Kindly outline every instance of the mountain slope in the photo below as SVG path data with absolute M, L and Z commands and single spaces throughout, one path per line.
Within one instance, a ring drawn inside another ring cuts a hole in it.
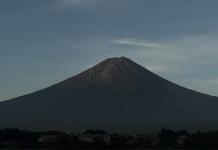
M 0 128 L 11 127 L 15 127 L 31 129 L 57 129 L 66 130 L 70 129 L 99 128 L 104 128 L 114 130 L 127 130 L 131 131 L 151 129 L 158 129 L 163 127 L 176 128 L 200 128 L 204 129 L 211 128 L 215 128 L 218 124 L 218 98 L 203 94 L 181 87 L 162 78 L 130 60 L 130 59 L 123 57 L 118 58 L 111 58 L 107 59 L 93 67 L 73 77 L 45 89 L 20 97 L 0 103 Z

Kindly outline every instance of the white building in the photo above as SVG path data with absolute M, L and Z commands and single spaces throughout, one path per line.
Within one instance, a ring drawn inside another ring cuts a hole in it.
M 62 135 L 61 133 L 51 132 L 50 132 L 43 134 L 38 140 L 39 143 L 56 143 L 59 137 L 63 136 Z
M 106 132 L 102 130 L 87 130 L 83 132 L 79 135 L 79 141 L 85 143 L 103 143 L 108 145 L 109 143 L 110 145 L 110 135 Z

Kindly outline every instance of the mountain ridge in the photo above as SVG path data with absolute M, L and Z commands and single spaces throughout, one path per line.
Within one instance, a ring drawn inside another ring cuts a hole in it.
M 140 130 L 166 127 L 177 128 L 185 127 L 189 128 L 193 127 L 210 128 L 215 128 L 218 124 L 218 98 L 187 89 L 173 83 L 157 75 L 140 65 L 125 57 L 108 58 L 87 70 L 54 85 L 36 92 L 6 101 L 0 103 L 0 128 L 11 127 L 42 129 L 57 129 L 66 130 L 72 128 L 76 129 L 95 128 L 101 128 L 127 130 Z

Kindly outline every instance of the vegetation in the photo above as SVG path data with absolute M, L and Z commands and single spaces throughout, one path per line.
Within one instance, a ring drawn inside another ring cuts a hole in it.
M 142 148 L 146 149 L 155 148 L 181 148 L 194 149 L 192 148 L 201 149 L 214 149 L 218 148 L 218 131 L 214 131 L 206 132 L 198 131 L 194 133 L 189 133 L 185 130 L 175 131 L 168 129 L 162 129 L 156 136 L 152 135 L 130 135 L 112 134 L 108 134 L 106 131 L 98 129 L 96 130 L 89 129 L 79 134 L 67 133 L 55 131 L 40 132 L 36 132 L 16 129 L 4 129 L 0 131 L 0 148 L 99 148 L 105 147 L 112 148 Z M 104 140 L 107 138 L 111 139 L 108 141 Z M 93 140 L 89 139 L 93 138 Z

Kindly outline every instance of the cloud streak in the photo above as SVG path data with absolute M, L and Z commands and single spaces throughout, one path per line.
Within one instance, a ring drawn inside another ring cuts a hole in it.
M 92 0 L 58 0 L 61 2 L 72 5 L 76 5 L 84 3 L 89 3 L 90 1 L 94 1 Z
M 62 7 L 64 5 L 69 6 L 73 6 L 88 7 L 93 6 L 93 3 L 94 5 L 97 1 L 98 3 L 98 0 L 57 0 L 57 1 Z
M 135 46 L 139 47 L 154 48 L 162 48 L 166 47 L 166 46 L 160 43 L 150 42 L 145 41 L 137 39 L 131 38 L 125 38 L 127 39 L 123 38 L 125 39 L 119 39 L 112 41 L 115 43 L 123 45 Z
M 163 42 L 148 42 L 145 40 L 131 38 L 125 39 L 126 38 L 121 39 L 117 39 L 112 42 L 118 44 L 122 45 L 129 46 L 130 50 L 133 46 L 136 54 L 137 52 L 140 57 L 144 57 L 150 60 L 149 62 L 154 62 L 153 59 L 156 62 L 165 62 L 169 64 L 173 62 L 176 64 L 180 63 L 184 63 L 184 61 L 189 62 L 191 63 L 189 64 L 206 64 L 216 62 L 216 59 L 218 55 L 218 46 L 217 39 L 218 41 L 218 36 L 211 36 L 207 35 L 205 36 L 201 36 L 185 37 L 180 39 Z M 160 65 L 164 65 L 162 64 L 160 63 Z
M 201 35 L 199 36 L 188 36 L 181 38 L 173 40 L 162 42 L 155 42 L 157 41 L 148 42 L 144 39 L 130 38 L 122 38 L 114 40 L 113 39 L 113 43 L 121 45 L 125 45 L 126 49 L 134 50 L 130 56 L 135 56 L 139 63 L 146 67 L 150 70 L 155 72 L 164 77 L 174 82 L 178 83 L 191 89 L 214 95 L 217 95 L 218 91 L 218 72 L 214 70 L 218 64 L 217 60 L 218 56 L 218 36 L 214 35 Z

